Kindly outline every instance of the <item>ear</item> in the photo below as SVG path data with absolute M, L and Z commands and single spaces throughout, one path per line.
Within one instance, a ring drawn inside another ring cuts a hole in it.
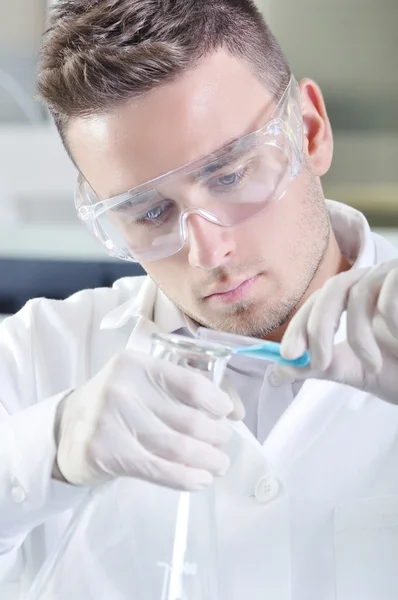
M 331 165 L 333 154 L 333 136 L 322 93 L 318 85 L 313 81 L 309 79 L 302 79 L 299 84 L 302 101 L 302 110 L 304 126 L 304 146 L 309 158 L 310 164 L 315 175 L 321 177 L 328 171 Z

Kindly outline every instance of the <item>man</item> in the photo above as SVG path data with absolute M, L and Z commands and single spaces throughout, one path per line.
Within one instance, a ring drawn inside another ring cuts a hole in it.
M 398 467 L 398 250 L 371 233 L 364 216 L 347 206 L 324 200 L 320 179 L 330 167 L 333 150 L 332 134 L 320 88 L 309 78 L 296 84 L 281 49 L 250 0 L 96 0 L 59 0 L 44 40 L 38 90 L 52 112 L 64 144 L 80 174 L 76 192 L 77 214 L 109 252 L 124 259 L 140 261 L 149 277 L 120 280 L 110 289 L 86 290 L 63 302 L 36 300 L 1 325 L 1 421 L 0 570 L 4 596 L 25 590 L 47 556 L 53 551 L 78 503 L 92 486 L 123 475 L 133 479 L 137 493 L 131 501 L 131 518 L 162 532 L 162 489 L 149 484 L 196 491 L 215 483 L 222 598 L 318 600 L 389 599 L 398 595 Z M 150 333 L 160 331 L 195 336 L 199 327 L 281 342 L 287 359 L 311 351 L 310 368 L 282 371 L 265 362 L 235 357 L 227 371 L 231 394 L 221 391 L 197 373 L 149 356 Z

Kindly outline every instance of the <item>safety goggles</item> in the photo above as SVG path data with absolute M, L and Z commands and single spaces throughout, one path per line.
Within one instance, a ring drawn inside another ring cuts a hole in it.
M 162 259 L 179 252 L 189 240 L 189 219 L 193 214 L 222 227 L 233 227 L 250 220 L 284 195 L 289 184 L 301 171 L 303 156 L 303 129 L 300 93 L 298 85 L 293 76 L 273 113 L 271 120 L 261 129 L 241 137 L 213 154 L 195 160 L 112 198 L 100 200 L 83 176 L 79 174 L 75 192 L 75 204 L 79 218 L 110 255 L 129 261 L 144 262 Z

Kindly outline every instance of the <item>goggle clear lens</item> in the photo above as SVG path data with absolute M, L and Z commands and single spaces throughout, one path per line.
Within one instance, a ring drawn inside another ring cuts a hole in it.
M 302 123 L 298 87 L 292 77 L 289 89 L 278 106 L 285 116 L 285 120 L 275 119 L 262 129 L 241 138 L 210 159 L 196 161 L 138 187 L 125 194 L 101 202 L 86 181 L 80 176 L 76 193 L 76 205 L 79 217 L 89 228 L 91 232 L 105 247 L 108 252 L 123 259 L 143 262 L 161 259 L 178 252 L 187 241 L 186 221 L 192 213 L 198 214 L 212 222 L 224 227 L 232 227 L 250 220 L 283 196 L 290 182 L 301 169 L 302 155 Z

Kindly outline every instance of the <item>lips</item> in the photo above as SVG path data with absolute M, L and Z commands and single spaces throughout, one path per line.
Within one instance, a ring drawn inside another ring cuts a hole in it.
M 211 293 L 204 297 L 206 298 L 210 297 L 214 295 L 222 294 L 230 292 L 236 289 L 241 285 L 250 279 L 251 278 L 245 278 L 245 279 L 229 284 L 223 286 L 219 286 L 212 291 Z
M 219 285 L 213 292 L 213 293 L 204 297 L 204 301 L 209 301 L 227 303 L 233 303 L 237 301 L 242 300 L 248 295 L 253 285 L 257 282 L 259 275 L 236 282 L 223 285 L 224 286 Z

